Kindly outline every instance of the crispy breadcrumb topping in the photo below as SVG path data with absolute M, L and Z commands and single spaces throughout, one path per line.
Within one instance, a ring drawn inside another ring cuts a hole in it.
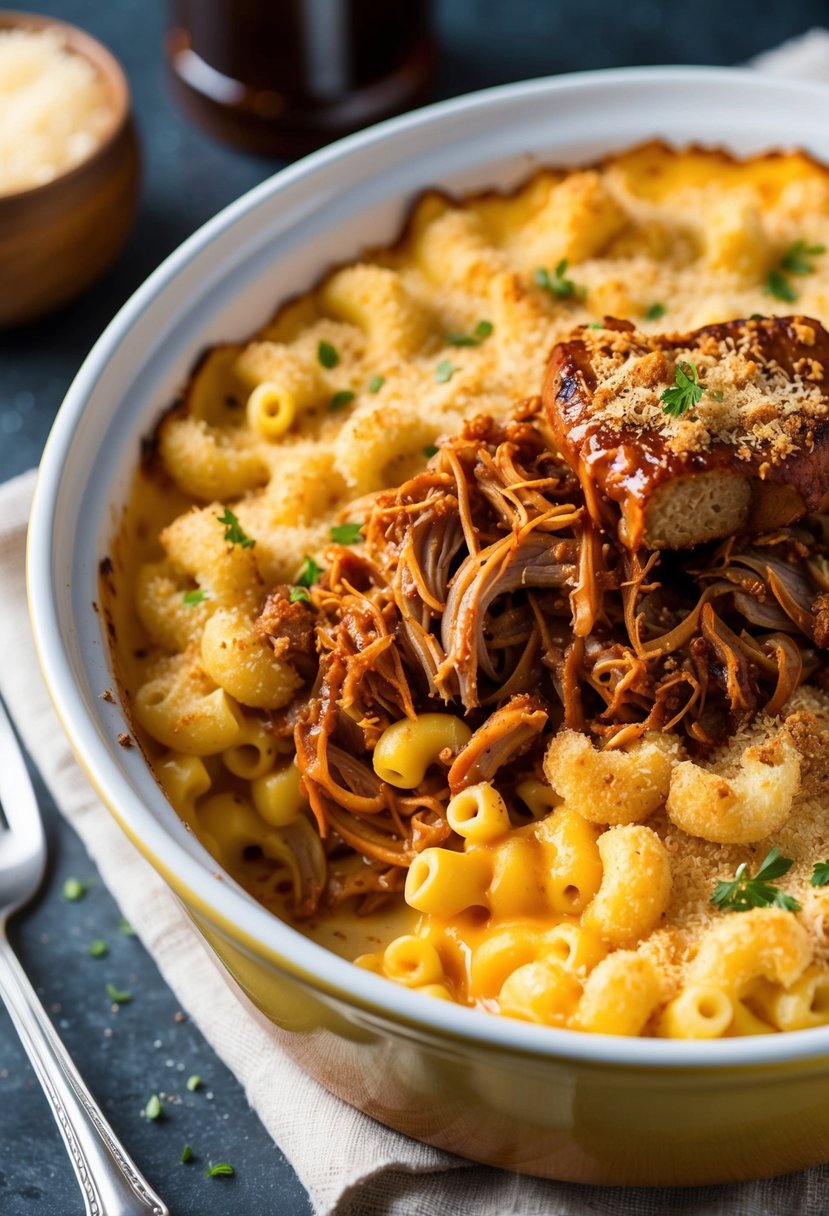
M 606 329 L 583 332 L 597 384 L 591 403 L 591 417 L 611 429 L 658 432 L 670 452 L 685 453 L 708 450 L 714 443 L 734 447 L 739 460 L 762 452 L 772 464 L 780 464 L 800 449 L 814 444 L 814 425 L 829 418 L 824 363 L 797 348 L 814 348 L 818 323 L 795 317 L 787 326 L 786 339 L 798 355 L 787 368 L 773 356 L 769 325 L 781 323 L 752 320 L 724 335 L 704 331 L 690 344 L 674 337 L 649 337 L 637 331 Z M 693 409 L 676 418 L 665 410 L 661 394 L 675 383 L 676 368 L 690 363 L 696 368 L 703 394 Z

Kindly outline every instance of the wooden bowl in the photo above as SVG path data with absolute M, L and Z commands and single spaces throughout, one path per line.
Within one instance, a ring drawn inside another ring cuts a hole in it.
M 51 26 L 62 34 L 69 49 L 87 59 L 101 75 L 110 97 L 111 119 L 98 147 L 85 159 L 46 184 L 0 196 L 0 328 L 39 318 L 80 294 L 107 270 L 126 242 L 134 222 L 138 195 L 139 173 L 138 141 L 131 115 L 129 89 L 124 72 L 112 54 L 94 38 L 70 24 L 34 14 L 0 11 L 0 31 L 16 28 L 38 30 Z

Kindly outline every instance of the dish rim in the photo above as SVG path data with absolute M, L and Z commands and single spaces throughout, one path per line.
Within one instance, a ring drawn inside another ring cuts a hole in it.
M 507 101 L 548 96 L 612 83 L 633 86 L 665 84 L 680 77 L 704 85 L 757 83 L 762 78 L 774 89 L 826 103 L 829 91 L 823 84 L 769 77 L 747 69 L 683 66 L 605 69 L 500 85 L 432 104 L 348 136 L 277 172 L 224 208 L 168 255 L 114 316 L 79 369 L 58 412 L 43 453 L 32 507 L 27 546 L 27 580 L 29 607 L 38 659 L 53 703 L 76 757 L 117 822 L 174 890 L 235 945 L 269 962 L 315 992 L 398 1034 L 537 1060 L 588 1065 L 598 1068 L 690 1071 L 716 1085 L 724 1069 L 751 1068 L 769 1071 L 788 1062 L 829 1062 L 829 1026 L 765 1036 L 698 1041 L 603 1035 L 539 1026 L 428 998 L 361 969 L 308 938 L 248 898 L 231 882 L 216 882 L 214 870 L 188 852 L 146 808 L 117 765 L 115 747 L 101 741 L 76 685 L 61 635 L 59 605 L 64 591 L 52 579 L 52 524 L 61 485 L 62 468 L 95 382 L 143 312 L 197 254 L 274 194 L 359 150 L 471 110 L 483 110 Z

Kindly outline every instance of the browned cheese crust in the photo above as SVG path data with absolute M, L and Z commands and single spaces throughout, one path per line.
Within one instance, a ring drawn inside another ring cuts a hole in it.
M 616 528 L 628 547 L 683 548 L 741 531 L 758 533 L 789 524 L 807 511 L 817 509 L 829 487 L 829 401 L 825 384 L 829 361 L 829 334 L 817 320 L 797 316 L 760 318 L 709 325 L 685 335 L 644 335 L 629 322 L 606 318 L 603 328 L 582 327 L 577 337 L 553 347 L 542 392 L 545 414 L 557 445 L 580 478 L 590 516 L 604 528 Z M 677 364 L 694 364 L 703 393 L 698 403 L 677 418 L 665 410 L 661 394 L 675 383 Z

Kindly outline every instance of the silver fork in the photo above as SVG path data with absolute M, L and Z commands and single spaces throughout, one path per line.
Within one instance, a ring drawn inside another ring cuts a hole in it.
M 3 705 L 0 699 L 0 993 L 43 1088 L 68 1151 L 83 1195 L 88 1216 L 169 1216 L 168 1208 L 150 1187 L 124 1149 L 86 1087 L 36 995 L 8 941 L 6 930 L 9 917 L 33 897 L 41 883 L 45 867 L 46 844 L 39 810 L 23 757 Z

